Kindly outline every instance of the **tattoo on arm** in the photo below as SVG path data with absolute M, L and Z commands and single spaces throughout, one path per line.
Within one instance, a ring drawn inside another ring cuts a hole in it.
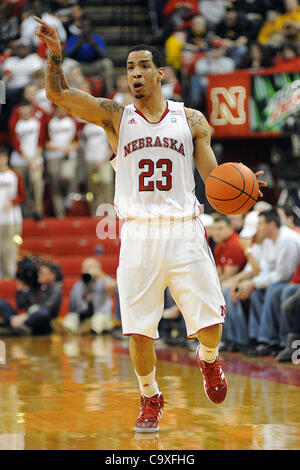
M 112 100 L 103 98 L 99 98 L 98 101 L 100 109 L 101 108 L 105 110 L 105 111 L 118 113 L 123 112 L 124 108 L 125 107 L 116 102 Z
M 61 66 L 62 61 L 60 56 L 56 55 L 50 51 L 48 58 L 47 64 L 46 81 L 46 88 L 50 92 L 59 93 L 63 90 L 68 88 L 68 84 L 67 84 L 65 76 Z
M 191 130 L 197 125 L 200 129 L 205 140 L 205 143 L 208 147 L 210 144 L 209 139 L 209 135 L 208 131 L 204 128 L 203 123 L 203 115 L 199 112 L 194 110 L 189 113 L 187 113 L 187 119 L 189 126 Z

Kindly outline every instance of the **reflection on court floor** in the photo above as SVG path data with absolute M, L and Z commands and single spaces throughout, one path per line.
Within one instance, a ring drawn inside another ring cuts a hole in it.
M 186 349 L 157 345 L 158 364 L 157 369 L 160 388 L 167 402 L 158 434 L 136 435 L 133 429 L 139 408 L 139 395 L 136 379 L 128 353 L 128 340 L 115 340 L 110 336 L 66 337 L 53 335 L 48 337 L 30 338 L 5 338 L 6 354 L 6 364 L 0 364 L 0 449 L 83 450 L 119 450 L 156 449 L 167 450 L 296 449 L 300 449 L 300 367 L 292 364 L 276 364 L 273 359 L 249 359 L 240 354 L 223 354 L 224 366 L 229 385 L 228 396 L 222 405 L 214 405 L 208 401 L 204 393 L 201 375 L 197 367 L 194 352 Z

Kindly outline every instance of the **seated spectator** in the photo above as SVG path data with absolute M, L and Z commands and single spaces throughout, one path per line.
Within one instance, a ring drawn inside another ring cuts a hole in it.
M 277 54 L 274 58 L 274 65 L 279 66 L 286 63 L 293 64 L 297 67 L 300 65 L 300 57 L 298 48 L 295 45 L 291 44 L 284 44 L 284 45 L 277 49 L 278 50 Z
M 224 19 L 220 21 L 215 30 L 215 34 L 218 38 L 222 40 L 224 46 L 227 49 L 228 53 L 233 60 L 236 67 L 239 64 L 241 56 L 244 55 L 247 50 L 248 40 L 247 36 L 245 35 L 245 31 L 247 31 L 247 25 L 245 21 L 238 12 L 234 4 L 229 3 L 226 7 L 226 11 Z
M 109 160 L 113 153 L 110 146 L 105 132 L 103 128 L 91 123 L 85 123 L 81 131 L 81 143 L 83 151 L 87 180 L 87 190 L 89 194 L 89 201 L 88 203 L 91 215 L 96 216 L 98 206 L 102 203 L 112 203 L 113 199 L 113 195 L 114 171 Z
M 70 9 L 70 13 L 69 17 L 66 22 L 63 23 L 67 34 L 67 38 L 68 38 L 73 35 L 77 35 L 80 34 L 81 30 L 81 22 L 84 15 L 84 13 L 82 7 L 78 4 L 73 4 Z
M 122 74 L 117 76 L 116 81 L 116 87 L 114 91 L 110 94 L 109 98 L 112 99 L 122 105 L 125 106 L 129 104 L 133 103 L 133 99 L 128 83 L 126 74 Z
M 43 167 L 42 151 L 44 143 L 44 134 L 41 121 L 32 115 L 33 111 L 33 105 L 27 100 L 23 99 L 19 104 L 18 109 L 18 116 L 10 130 L 11 144 L 13 148 L 10 159 L 10 163 L 13 168 L 20 173 L 26 188 L 27 197 L 26 200 L 26 211 L 25 215 L 34 217 L 36 219 L 40 219 L 43 214 L 43 200 L 44 190 Z
M 284 206 L 277 206 L 277 211 L 280 217 L 280 218 L 282 225 L 284 225 L 297 232 L 300 233 L 300 226 L 296 225 L 295 223 L 295 219 L 296 217 L 294 212 L 291 206 L 286 205 Z
M 68 206 L 70 202 L 68 198 L 70 192 L 74 192 L 76 188 L 77 152 L 79 146 L 76 123 L 72 116 L 68 115 L 67 111 L 62 108 L 57 106 L 53 117 L 49 120 L 45 140 L 45 156 L 47 173 L 51 190 L 51 195 L 55 216 L 60 218 L 65 216 Z
M 182 54 L 186 41 L 187 34 L 183 31 L 176 31 L 168 37 L 165 43 L 166 58 L 165 60 L 168 65 L 172 66 L 177 73 L 180 73 L 182 66 Z
M 67 81 L 69 86 L 71 87 L 75 87 L 76 88 L 85 78 L 81 68 L 78 64 L 75 64 L 69 68 L 66 74 Z
M 168 0 L 164 8 L 163 13 L 164 22 L 163 29 L 164 30 L 163 37 L 164 41 L 174 33 L 175 31 L 180 29 L 185 22 L 191 19 L 194 15 L 199 13 L 198 0 Z
M 208 50 L 208 45 L 209 41 L 207 35 L 208 31 L 205 18 L 201 15 L 196 15 L 192 18 L 190 27 L 183 29 L 187 33 L 186 42 L 184 46 L 184 51 L 189 50 L 193 52 L 199 52 Z
M 99 75 L 103 76 L 106 86 L 106 91 L 108 95 L 113 91 L 113 63 L 111 59 L 107 57 L 107 49 L 104 39 L 92 31 L 92 23 L 90 19 L 84 16 L 81 23 L 81 34 L 71 36 L 68 40 L 64 52 L 64 56 L 68 57 L 75 60 L 80 63 L 80 66 L 84 74 L 88 76 Z
M 272 310 L 270 306 L 272 295 L 278 288 L 285 287 L 292 277 L 300 261 L 300 236 L 294 231 L 285 226 L 281 226 L 280 218 L 276 210 L 273 209 L 268 211 L 264 211 L 259 214 L 258 223 L 258 232 L 263 239 L 269 239 L 269 249 L 266 256 L 265 265 L 258 275 L 253 278 L 248 284 L 243 286 L 243 291 L 241 294 L 244 298 L 250 296 L 249 327 L 249 337 L 258 344 L 248 352 L 252 355 L 277 355 L 281 347 L 278 326 L 272 319 Z
M 162 84 L 162 94 L 166 100 L 167 99 L 177 101 L 182 101 L 182 89 L 181 85 L 176 76 L 175 70 L 170 66 L 166 66 L 165 68 L 165 72 L 164 77 Z
M 219 22 L 223 19 L 225 15 L 225 11 L 227 0 L 201 0 L 199 3 L 199 10 L 201 14 L 205 17 L 209 30 L 214 30 Z
M 293 360 L 293 355 L 295 352 L 295 341 L 298 348 L 300 344 L 300 274 L 300 265 L 299 265 L 292 279 L 289 290 L 285 289 L 281 296 L 281 308 L 282 314 L 285 318 L 286 330 L 287 332 L 286 337 L 286 341 L 284 345 L 284 349 L 276 356 L 276 361 L 281 362 L 289 362 Z
M 245 68 L 253 70 L 258 69 L 270 67 L 274 65 L 269 51 L 266 51 L 262 45 L 258 43 L 252 43 L 247 51 L 241 58 L 239 63 L 238 68 L 244 69 Z
M 242 269 L 245 265 L 247 261 L 243 250 L 240 245 L 238 233 L 233 230 L 230 220 L 225 216 L 221 215 L 216 217 L 215 216 L 212 235 L 216 245 L 214 249 L 214 256 L 219 277 L 221 284 Z
M 95 258 L 87 258 L 82 262 L 81 274 L 81 280 L 74 284 L 70 296 L 69 312 L 61 321 L 57 320 L 52 325 L 55 331 L 59 333 L 88 334 L 92 331 L 97 334 L 101 334 L 106 331 L 111 331 L 114 325 L 112 314 L 112 300 L 111 296 L 115 294 L 117 285 L 115 280 L 114 280 L 103 272 L 100 262 Z
M 259 211 L 264 209 L 260 208 L 253 210 L 246 215 L 240 235 L 239 241 L 242 248 L 247 259 L 247 263 L 241 271 L 234 275 L 226 279 L 223 283 L 222 291 L 225 299 L 227 310 L 227 314 L 222 336 L 222 350 L 237 351 L 245 349 L 249 342 L 248 331 L 248 298 L 240 296 L 240 289 L 244 283 L 258 275 L 263 266 L 264 252 L 266 248 L 262 238 L 257 232 L 258 218 Z M 256 204 L 267 204 L 261 201 Z
M 1 5 L 0 8 L 0 54 L 2 54 L 9 45 L 10 40 L 16 40 L 19 35 L 18 19 L 14 16 L 10 16 L 7 6 Z
M 263 24 L 258 33 L 257 39 L 258 43 L 262 44 L 263 45 L 273 44 L 275 46 L 277 45 L 276 36 L 280 29 L 278 29 L 278 23 L 276 22 L 279 15 L 278 11 L 274 9 L 267 11 L 266 16 L 265 22 Z
M 11 169 L 8 164 L 9 156 L 6 148 L 0 146 L 0 237 L 1 241 L 0 248 L 0 279 L 10 279 L 15 277 L 16 271 L 18 251 L 18 245 L 14 237 L 22 232 L 22 213 L 20 205 L 25 201 L 25 189 L 20 175 Z
M 61 278 L 59 272 L 59 268 L 55 264 L 43 261 L 38 267 L 32 266 L 32 274 L 36 275 L 37 269 L 37 279 L 29 276 L 25 281 L 19 278 L 17 280 L 17 285 L 16 302 L 18 310 L 26 310 L 26 313 L 19 313 L 15 310 L 4 300 L 0 300 L 0 314 L 3 320 L 3 325 L 0 329 L 0 334 L 7 335 L 25 336 L 32 335 L 42 335 L 51 333 L 51 321 L 58 316 L 61 303 L 62 295 Z
M 278 31 L 278 39 L 277 46 L 282 44 L 287 41 L 295 42 L 299 43 L 299 38 L 300 30 L 299 26 L 300 20 L 300 7 L 297 0 L 284 0 L 285 12 L 278 16 L 277 20 L 275 25 Z
M 256 40 L 260 29 L 263 23 L 269 3 L 268 4 L 269 0 L 237 0 L 231 3 L 234 3 L 234 7 L 238 12 L 240 17 L 244 21 L 247 26 L 247 36 L 250 41 Z
M 226 56 L 226 50 L 221 39 L 213 39 L 211 43 L 211 48 L 205 57 L 201 57 L 195 64 L 195 74 L 191 78 L 191 90 L 190 94 L 192 106 L 197 108 L 202 106 L 206 101 L 207 79 L 207 75 L 212 74 L 233 72 L 235 68 L 235 64 L 232 58 Z
M 31 3 L 26 4 L 24 8 L 23 20 L 20 25 L 20 31 L 21 39 L 26 42 L 29 46 L 35 49 L 39 46 L 40 42 L 39 38 L 35 34 L 37 24 L 34 18 L 36 16 L 40 18 L 48 24 L 55 27 L 57 31 L 59 38 L 62 43 L 66 43 L 67 37 L 66 32 L 62 23 L 58 17 L 51 13 L 51 11 L 47 4 L 39 0 L 35 0 Z M 46 54 L 43 56 L 46 57 Z

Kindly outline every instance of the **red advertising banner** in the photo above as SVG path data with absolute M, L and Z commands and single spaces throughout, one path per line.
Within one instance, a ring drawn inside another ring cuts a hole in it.
M 208 75 L 207 104 L 207 117 L 214 130 L 214 138 L 239 137 L 256 137 L 277 136 L 282 134 L 287 119 L 292 116 L 296 119 L 300 119 L 300 65 L 299 61 L 257 71 L 244 70 L 226 74 Z

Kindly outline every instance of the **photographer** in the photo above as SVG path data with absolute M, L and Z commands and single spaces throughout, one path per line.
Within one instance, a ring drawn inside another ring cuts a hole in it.
M 5 300 L 0 300 L 0 314 L 4 323 L 0 330 L 0 334 L 7 335 L 25 336 L 34 335 L 43 335 L 51 333 L 51 321 L 58 316 L 62 297 L 61 276 L 59 268 L 55 264 L 43 261 L 38 265 L 29 259 L 25 259 L 19 263 L 19 270 L 17 274 L 17 282 L 16 303 L 19 311 L 26 310 L 25 313 L 19 313 L 12 308 Z
M 81 271 L 81 280 L 74 284 L 70 296 L 70 304 L 69 309 L 70 313 L 66 315 L 61 324 L 58 319 L 51 324 L 55 331 L 61 333 L 71 333 L 86 334 L 92 331 L 97 334 L 101 334 L 105 331 L 109 331 L 113 329 L 112 310 L 112 301 L 111 296 L 115 293 L 117 284 L 115 280 L 105 274 L 102 270 L 99 261 L 95 258 L 90 257 L 83 260 Z

